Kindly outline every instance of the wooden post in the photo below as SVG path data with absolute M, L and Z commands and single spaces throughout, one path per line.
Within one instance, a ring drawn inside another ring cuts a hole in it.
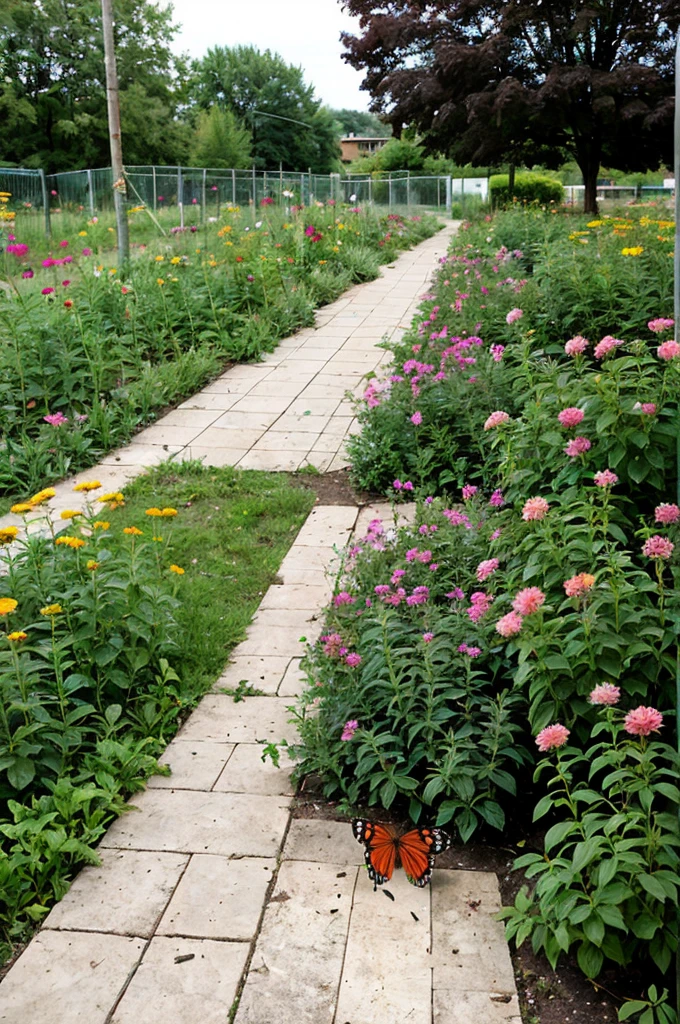
M 129 237 L 127 217 L 125 206 L 126 187 L 125 183 L 121 136 L 119 98 L 113 26 L 112 0 L 101 0 L 105 62 L 108 120 L 112 168 L 114 203 L 116 219 L 119 263 L 123 266 L 129 261 Z

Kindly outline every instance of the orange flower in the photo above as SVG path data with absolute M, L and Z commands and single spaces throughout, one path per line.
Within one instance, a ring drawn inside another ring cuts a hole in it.
M 182 575 L 186 572 L 185 571 L 184 569 L 174 564 L 173 563 L 170 567 L 170 571 L 178 575 Z
M 27 633 L 23 631 L 13 631 L 7 635 L 7 640 L 14 642 L 19 642 L 27 639 Z
M 138 536 L 142 535 L 143 531 L 134 526 L 129 527 L 125 527 L 122 532 L 127 535 Z
M 14 611 L 19 603 L 15 599 L 9 598 L 0 598 L 0 615 L 6 615 Z

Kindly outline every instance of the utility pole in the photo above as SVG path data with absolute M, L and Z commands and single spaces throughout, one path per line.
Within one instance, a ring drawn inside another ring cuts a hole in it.
M 125 266 L 129 259 L 129 237 L 127 217 L 125 206 L 126 187 L 122 153 L 118 83 L 114 43 L 112 0 L 101 0 L 104 44 L 108 117 L 112 170 L 114 203 L 117 232 L 119 267 Z

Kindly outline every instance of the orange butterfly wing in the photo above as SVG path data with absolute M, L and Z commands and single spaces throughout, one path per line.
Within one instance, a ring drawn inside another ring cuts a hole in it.
M 352 827 L 355 838 L 365 846 L 364 855 L 369 877 L 374 884 L 374 888 L 391 879 L 396 862 L 397 850 L 397 842 L 394 830 L 387 826 L 362 819 L 354 820 Z
M 434 828 L 415 828 L 398 839 L 398 853 L 400 862 L 410 882 L 419 887 L 424 887 L 431 879 L 435 856 L 451 845 L 450 837 L 440 829 Z

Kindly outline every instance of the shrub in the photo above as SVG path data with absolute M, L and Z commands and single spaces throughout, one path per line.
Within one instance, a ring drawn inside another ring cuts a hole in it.
M 509 176 L 505 174 L 493 175 L 489 181 L 489 188 L 492 205 L 501 206 L 517 201 L 527 203 L 545 204 L 556 203 L 561 203 L 563 199 L 563 186 L 559 180 L 533 172 L 521 172 L 516 174 L 512 195 L 509 191 Z

